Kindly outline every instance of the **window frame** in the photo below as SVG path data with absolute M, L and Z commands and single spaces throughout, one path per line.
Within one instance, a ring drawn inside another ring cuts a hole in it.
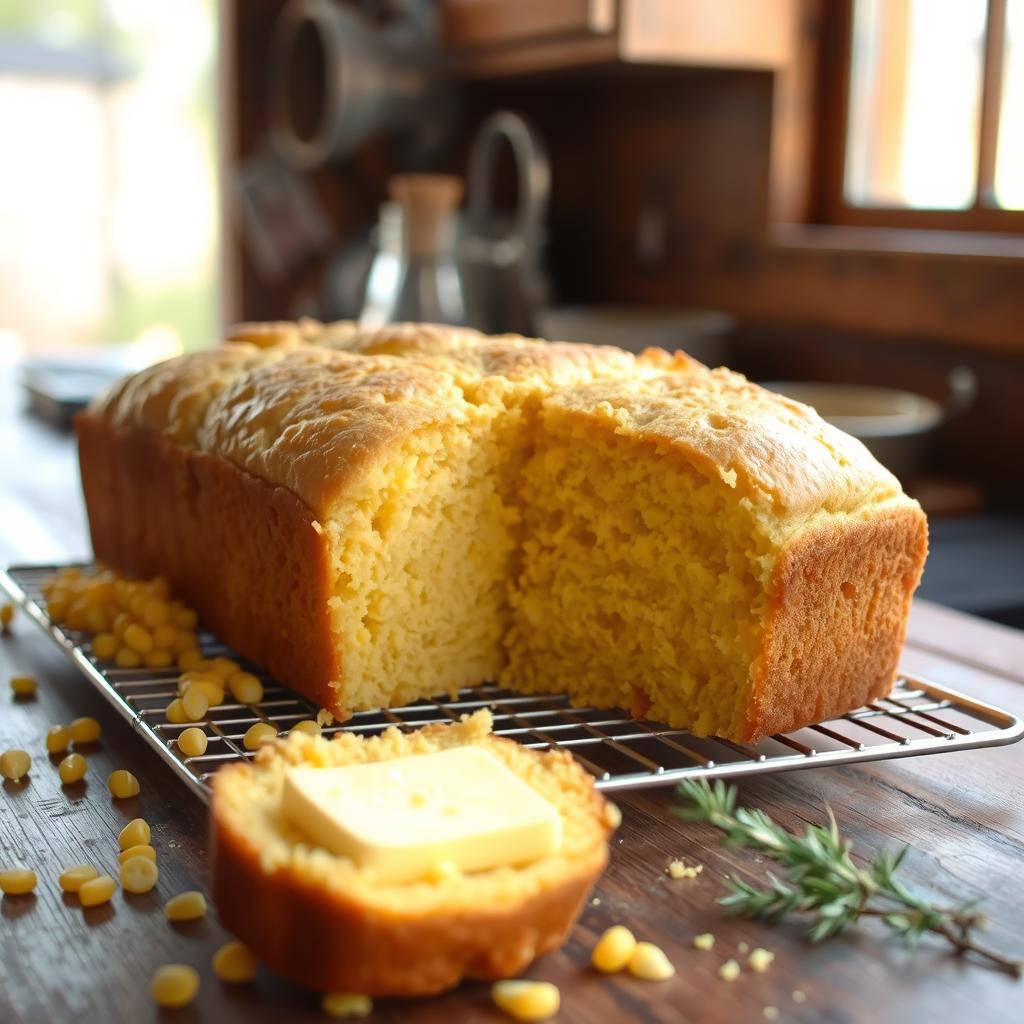
M 1006 210 L 995 205 L 993 184 L 997 151 L 1006 19 L 1006 0 L 987 0 L 980 126 L 977 153 L 977 186 L 973 206 L 957 210 L 854 205 L 845 197 L 845 178 L 851 81 L 854 0 L 829 0 L 822 48 L 820 128 L 821 151 L 820 222 L 838 226 L 936 230 L 987 233 L 1024 233 L 1024 210 Z

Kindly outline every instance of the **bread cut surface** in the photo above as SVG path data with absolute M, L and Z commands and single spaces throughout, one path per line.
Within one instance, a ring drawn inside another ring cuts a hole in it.
M 925 516 L 859 442 L 832 427 L 805 406 L 765 391 L 735 374 L 655 350 L 638 357 L 616 348 L 555 343 L 427 326 L 396 325 L 378 332 L 314 323 L 245 326 L 237 335 L 261 339 L 175 359 L 122 382 L 78 422 L 83 476 L 96 555 L 125 571 L 165 574 L 223 639 L 341 717 L 360 709 L 397 704 L 493 679 L 522 689 L 565 691 L 577 702 L 621 707 L 696 731 L 747 740 L 842 712 L 885 693 L 892 684 L 909 608 L 927 547 Z
M 298 734 L 262 749 L 253 764 L 227 766 L 213 779 L 213 895 L 223 924 L 247 943 L 261 961 L 288 977 L 321 990 L 359 992 L 375 995 L 424 995 L 450 988 L 466 977 L 491 979 L 516 975 L 536 957 L 562 944 L 606 861 L 611 815 L 588 774 L 564 751 L 538 753 L 491 734 L 491 713 L 483 710 L 454 724 L 429 726 L 409 734 L 392 729 L 370 740 L 343 732 L 331 740 Z M 483 746 L 550 803 L 562 818 L 563 836 L 559 852 L 531 863 L 462 874 L 450 868 L 425 881 L 384 883 L 373 872 L 310 842 L 282 813 L 281 798 L 285 770 L 292 765 L 331 767 L 413 756 L 468 744 Z

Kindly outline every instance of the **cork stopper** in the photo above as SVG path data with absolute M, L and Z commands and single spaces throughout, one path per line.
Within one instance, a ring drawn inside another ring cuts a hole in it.
M 438 253 L 442 244 L 442 228 L 460 202 L 463 194 L 463 182 L 459 177 L 452 175 L 430 174 L 403 174 L 392 176 L 388 182 L 388 193 L 393 200 L 402 206 L 406 217 L 408 243 L 411 252 L 420 255 Z

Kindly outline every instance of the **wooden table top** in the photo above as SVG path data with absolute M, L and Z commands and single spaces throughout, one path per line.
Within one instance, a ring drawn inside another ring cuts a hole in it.
M 212 911 L 206 921 L 173 927 L 161 915 L 162 901 L 180 890 L 207 886 L 206 810 L 32 624 L 22 617 L 0 644 L 0 748 L 25 747 L 35 757 L 31 776 L 20 785 L 4 782 L 0 796 L 0 862 L 33 865 L 41 879 L 35 895 L 0 899 L 0 1022 L 181 1020 L 232 1021 L 322 1020 L 318 997 L 261 972 L 254 984 L 230 988 L 217 981 L 209 966 L 211 954 L 227 937 Z M 528 976 L 555 982 L 562 991 L 562 1023 L 765 1021 L 765 1007 L 776 1007 L 779 1021 L 1019 1021 L 1024 983 L 949 954 L 944 944 L 926 939 L 916 954 L 906 952 L 873 922 L 818 947 L 807 944 L 799 928 L 726 919 L 715 904 L 727 874 L 758 882 L 768 866 L 752 852 L 723 849 L 709 828 L 676 821 L 670 789 L 621 794 L 624 823 L 614 840 L 610 865 L 565 948 L 535 964 Z M 1006 954 L 1024 958 L 1024 749 L 1021 745 L 763 777 L 742 783 L 741 800 L 791 828 L 822 820 L 826 803 L 862 858 L 887 845 L 912 844 L 904 872 L 911 885 L 950 901 L 979 900 L 991 920 L 987 940 Z M 58 561 L 86 557 L 88 548 L 70 441 L 16 417 L 11 401 L 0 404 L 0 561 Z M 1024 634 L 918 601 L 913 613 L 903 668 L 1024 716 Z M 116 875 L 117 831 L 137 814 L 151 822 L 161 873 L 156 892 L 139 897 L 118 892 L 108 906 L 84 911 L 56 886 L 56 875 L 68 864 L 89 860 Z M 678 971 L 665 983 L 595 976 L 585 965 L 597 934 L 615 922 L 664 947 Z M 378 1002 L 373 1021 L 499 1022 L 507 1019 L 490 1006 L 487 985 L 470 984 L 440 999 Z M 87 782 L 62 789 L 41 743 L 47 727 L 91 714 L 104 726 L 101 741 L 90 750 Z M 191 963 L 201 971 L 201 992 L 193 1007 L 161 1016 L 148 998 L 151 971 L 166 962 Z M 743 944 L 774 950 L 776 961 L 764 975 L 746 971 L 732 984 L 720 980 L 717 968 Z M 142 782 L 138 798 L 114 802 L 104 784 L 110 770 L 124 767 Z M 5 682 L 13 672 L 35 674 L 40 683 L 36 700 L 13 700 Z M 664 869 L 677 856 L 704 866 L 695 880 L 671 880 Z M 692 936 L 710 930 L 718 940 L 710 953 L 693 949 Z

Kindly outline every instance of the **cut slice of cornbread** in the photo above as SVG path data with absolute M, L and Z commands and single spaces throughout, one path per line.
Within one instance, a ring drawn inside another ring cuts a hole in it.
M 320 990 L 358 992 L 373 995 L 424 995 L 443 991 L 467 977 L 489 979 L 515 976 L 537 957 L 561 945 L 605 865 L 611 817 L 590 776 L 564 751 L 538 753 L 491 734 L 491 714 L 481 711 L 450 726 L 433 725 L 406 735 L 393 728 L 373 739 L 342 733 L 332 740 L 299 734 L 263 748 L 252 765 L 230 765 L 216 774 L 213 784 L 213 896 L 222 924 L 245 942 L 259 960 L 288 978 Z M 384 883 L 369 870 L 312 843 L 281 811 L 287 769 L 293 767 L 358 765 L 435 752 L 468 745 L 484 748 L 558 811 L 563 833 L 559 852 L 524 865 L 462 874 L 440 865 L 434 879 L 401 883 Z

